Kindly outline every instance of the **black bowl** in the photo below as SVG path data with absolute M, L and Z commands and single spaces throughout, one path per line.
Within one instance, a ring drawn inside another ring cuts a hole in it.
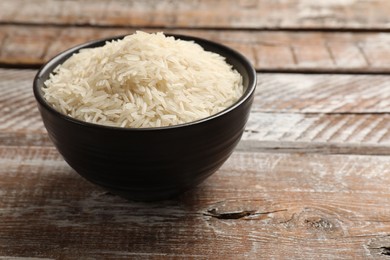
M 214 52 L 226 57 L 226 61 L 234 67 L 243 77 L 244 93 L 236 103 L 219 113 L 203 119 L 189 123 L 166 127 L 146 128 L 124 128 L 104 126 L 85 122 L 72 118 L 61 113 L 52 108 L 43 97 L 44 83 L 56 67 L 81 49 L 102 46 L 108 40 L 120 39 L 124 36 L 94 41 L 72 48 L 58 55 L 44 65 L 36 75 L 33 85 L 34 94 L 45 126 L 52 141 L 65 160 L 75 171 L 88 180 L 112 192 L 128 199 L 144 201 L 166 199 L 178 194 L 200 183 L 212 174 L 228 159 L 241 137 L 248 118 L 256 84 L 256 72 L 245 57 L 228 47 L 200 38 L 178 35 L 171 35 L 178 39 L 193 41 L 199 44 L 206 50 Z

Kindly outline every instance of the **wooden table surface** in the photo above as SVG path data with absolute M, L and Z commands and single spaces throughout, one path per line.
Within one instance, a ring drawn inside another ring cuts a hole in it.
M 390 257 L 390 1 L 384 0 L 224 0 L 193 0 L 189 1 L 147 0 L 119 1 L 93 0 L 1 0 L 0 5 L 0 259 L 38 258 L 53 259 L 202 258 L 219 259 L 378 259 Z M 131 202 L 115 196 L 84 180 L 65 163 L 49 140 L 40 118 L 32 92 L 32 80 L 39 66 L 58 52 L 80 43 L 105 37 L 132 33 L 137 30 L 161 31 L 199 36 L 226 44 L 240 51 L 250 59 L 258 71 L 258 84 L 252 112 L 242 140 L 231 157 L 217 172 L 198 187 L 172 200 L 150 203 Z

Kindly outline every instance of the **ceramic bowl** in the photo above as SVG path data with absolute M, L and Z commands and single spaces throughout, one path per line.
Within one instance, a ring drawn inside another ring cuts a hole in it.
M 207 40 L 194 37 L 179 35 L 171 35 L 178 39 L 193 41 L 199 44 L 206 50 L 214 52 L 226 57 L 226 61 L 234 67 L 243 77 L 244 93 L 238 101 L 226 109 L 216 114 L 200 120 L 174 126 L 150 128 L 123 128 L 106 126 L 89 123 L 72 118 L 57 111 L 43 98 L 44 83 L 56 67 L 81 49 L 102 46 L 108 40 L 120 39 L 124 36 L 108 39 L 104 39 L 91 42 L 74 47 L 58 55 L 44 65 L 37 74 L 33 83 L 33 90 L 41 116 L 50 138 L 66 162 L 79 174 L 88 180 L 112 192 L 128 199 L 146 201 L 166 199 L 181 193 L 199 184 L 216 171 L 229 157 L 242 136 L 250 111 L 256 85 L 256 72 L 246 58 L 237 52 L 223 45 Z

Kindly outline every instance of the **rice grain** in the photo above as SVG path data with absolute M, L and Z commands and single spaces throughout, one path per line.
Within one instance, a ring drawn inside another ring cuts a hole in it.
M 243 93 L 242 76 L 218 54 L 206 51 L 198 44 L 165 36 L 163 33 L 153 33 L 137 32 L 120 40 L 108 42 L 102 47 L 82 49 L 56 68 L 45 83 L 44 97 L 55 109 L 76 119 L 98 124 L 121 127 L 156 127 L 180 124 L 197 120 L 219 112 L 236 102 Z

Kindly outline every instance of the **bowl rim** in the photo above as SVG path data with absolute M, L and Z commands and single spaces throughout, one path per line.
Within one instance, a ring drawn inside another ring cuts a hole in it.
M 202 124 L 227 114 L 243 104 L 251 97 L 255 90 L 257 84 L 256 71 L 247 58 L 237 51 L 220 43 L 198 37 L 186 35 L 170 33 L 163 33 L 168 37 L 173 37 L 181 40 L 192 41 L 199 44 L 199 42 L 221 49 L 237 59 L 248 73 L 248 86 L 244 92 L 238 100 L 228 107 L 215 114 L 189 122 L 169 126 L 133 128 L 127 127 L 111 126 L 88 122 L 69 116 L 58 111 L 49 104 L 41 94 L 40 89 L 44 86 L 43 75 L 47 73 L 51 74 L 55 68 L 76 53 L 82 49 L 89 48 L 93 48 L 103 46 L 106 42 L 111 41 L 120 40 L 131 34 L 108 37 L 90 41 L 77 45 L 59 53 L 42 65 L 35 76 L 33 82 L 33 93 L 38 103 L 51 113 L 60 118 L 71 123 L 86 127 L 99 128 L 108 130 L 127 131 L 150 131 L 176 129 L 191 126 Z M 225 58 L 229 57 L 217 53 Z M 228 63 L 229 65 L 233 66 L 232 64 Z

